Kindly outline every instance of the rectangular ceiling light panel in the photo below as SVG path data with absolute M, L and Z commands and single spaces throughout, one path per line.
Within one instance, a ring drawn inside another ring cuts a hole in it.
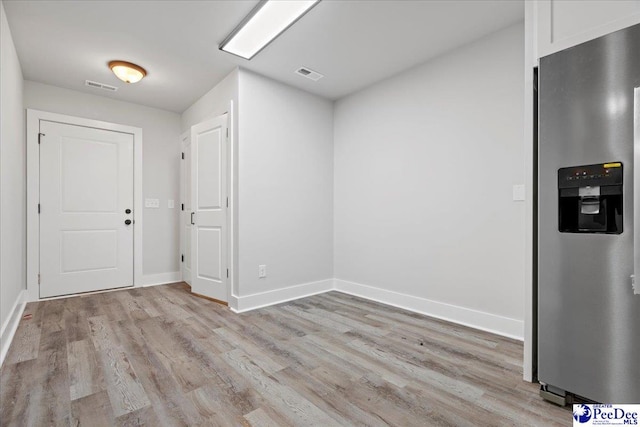
M 220 45 L 219 49 L 246 59 L 250 59 L 254 56 L 317 4 L 321 0 L 267 0 L 261 2 Z

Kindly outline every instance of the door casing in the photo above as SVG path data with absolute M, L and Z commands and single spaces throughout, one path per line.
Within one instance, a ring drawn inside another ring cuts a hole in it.
M 191 228 L 186 226 L 189 222 L 191 204 L 186 201 L 190 198 L 191 189 L 190 184 L 191 175 L 190 170 L 187 166 L 191 163 L 190 143 L 190 130 L 180 136 L 181 143 L 180 180 L 180 202 L 181 206 L 180 219 L 180 235 L 181 269 L 182 280 L 189 284 L 191 283 L 191 269 L 190 246 L 190 238 Z
M 142 129 L 130 126 L 31 109 L 27 109 L 27 133 L 26 137 L 27 145 L 27 245 L 26 264 L 27 301 L 40 301 L 38 278 L 39 271 L 40 237 L 38 206 L 40 195 L 39 183 L 40 179 L 39 166 L 40 160 L 38 140 L 41 120 L 49 121 L 125 133 L 133 135 L 134 143 L 134 216 L 135 223 L 134 232 L 134 287 L 142 286 L 142 236 L 143 224 L 142 173 Z

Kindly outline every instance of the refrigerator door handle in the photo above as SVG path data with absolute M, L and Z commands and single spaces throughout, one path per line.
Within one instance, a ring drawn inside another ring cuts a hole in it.
M 633 255 L 634 263 L 634 271 L 631 278 L 634 294 L 640 295 L 640 87 L 634 88 L 634 163 L 633 168 L 634 172 L 633 191 L 633 207 L 634 213 L 633 217 L 634 241 Z

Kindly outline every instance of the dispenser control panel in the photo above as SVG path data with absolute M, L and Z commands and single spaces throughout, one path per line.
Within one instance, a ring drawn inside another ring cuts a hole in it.
M 608 163 L 573 167 L 563 168 L 558 171 L 558 184 L 559 188 L 575 188 L 587 186 L 598 186 L 621 185 L 623 181 L 623 170 L 622 163 L 618 162 Z

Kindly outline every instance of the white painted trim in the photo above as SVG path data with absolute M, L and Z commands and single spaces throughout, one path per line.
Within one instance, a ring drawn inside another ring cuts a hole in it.
M 174 272 L 162 273 L 157 274 L 143 275 L 140 281 L 136 286 L 137 287 L 144 286 L 142 287 L 161 285 L 179 282 L 182 281 L 181 275 L 181 271 Z
M 332 291 L 341 292 L 432 317 L 522 341 L 523 339 L 524 321 L 518 320 L 441 302 L 395 292 L 338 279 L 329 279 L 320 281 L 307 283 L 281 289 L 244 296 L 232 295 L 229 301 L 229 306 L 232 311 L 239 313 L 253 310 Z
M 134 231 L 134 287 L 140 286 L 143 277 L 142 273 L 143 245 L 142 235 L 143 221 L 143 189 L 142 184 L 143 172 L 142 168 L 143 144 L 143 137 L 141 128 L 60 114 L 27 109 L 27 133 L 26 137 L 27 149 L 27 301 L 39 301 L 39 286 L 37 282 L 37 278 L 39 267 L 39 220 L 37 210 L 37 206 L 39 199 L 39 160 L 38 137 L 40 121 L 43 120 L 101 129 L 131 134 L 134 138 L 134 218 L 135 222 Z
M 180 137 L 181 155 L 185 157 L 180 159 L 180 207 L 181 211 L 179 216 L 180 220 L 179 234 L 180 240 L 180 248 L 181 256 L 185 256 L 186 252 L 186 238 L 184 230 L 187 218 L 189 214 L 186 210 L 182 210 L 182 206 L 186 204 L 186 195 L 185 191 L 187 178 L 185 165 L 187 160 L 185 151 L 186 147 L 186 141 L 190 136 L 190 130 L 181 134 Z M 180 267 L 181 279 L 189 284 L 190 284 L 190 277 L 189 281 L 185 280 L 185 264 L 181 258 Z
M 443 320 L 519 340 L 523 340 L 523 331 L 524 325 L 522 321 L 458 306 L 386 290 L 343 280 L 335 279 L 335 290 L 388 305 L 400 308 Z
M 524 127 L 523 132 L 525 187 L 527 192 L 525 202 L 525 236 L 524 269 L 524 287 L 525 297 L 523 369 L 523 380 L 533 382 L 533 345 L 534 341 L 533 318 L 534 303 L 533 286 L 533 253 L 534 237 L 533 233 L 534 209 L 533 179 L 534 173 L 534 145 L 533 136 L 534 132 L 533 113 L 533 68 L 537 66 L 536 33 L 536 17 L 537 9 L 534 2 L 525 2 L 524 65 L 523 63 L 524 91 Z
M 4 362 L 4 361 L 14 337 L 26 305 L 26 298 L 27 292 L 26 290 L 22 290 L 15 301 L 8 317 L 0 330 L 0 368 Z
M 229 301 L 229 307 L 233 312 L 240 313 L 281 303 L 323 293 L 328 292 L 334 289 L 334 279 L 325 280 L 307 283 L 280 289 L 240 297 L 232 295 Z
M 230 99 L 227 111 L 228 116 L 227 127 L 229 133 L 229 137 L 227 173 L 227 192 L 229 199 L 229 206 L 227 214 L 227 228 L 228 232 L 227 241 L 227 260 L 229 272 L 229 277 L 227 283 L 227 301 L 229 301 L 234 293 L 236 280 L 235 259 L 235 251 L 237 247 L 236 243 L 235 216 L 236 185 L 234 177 L 235 175 L 235 153 L 237 145 L 236 136 L 236 128 L 234 108 L 234 101 Z

